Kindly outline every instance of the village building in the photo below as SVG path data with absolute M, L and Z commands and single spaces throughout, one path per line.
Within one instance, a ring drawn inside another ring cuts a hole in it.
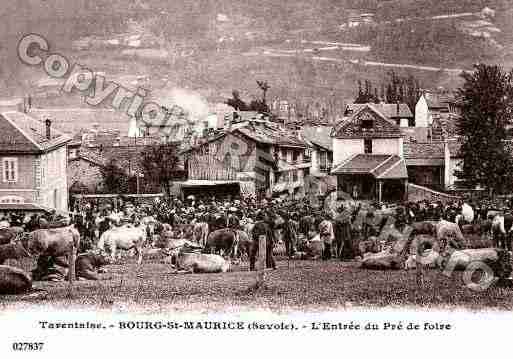
M 160 139 L 148 136 L 142 137 L 133 137 L 122 135 L 119 131 L 111 130 L 100 130 L 94 128 L 89 130 L 83 130 L 77 133 L 68 146 L 68 168 L 67 173 L 69 190 L 71 194 L 100 193 L 104 191 L 103 185 L 102 168 L 112 162 L 124 171 L 128 177 L 133 177 L 138 179 L 140 190 L 144 189 L 144 178 L 141 153 L 147 146 L 160 144 Z
M 192 194 L 218 194 L 270 196 L 287 195 L 298 197 L 304 196 L 304 178 L 308 176 L 311 163 L 305 156 L 307 144 L 289 131 L 259 116 L 248 118 L 249 114 L 241 115 L 236 112 L 230 122 L 226 121 L 224 130 L 208 138 L 204 142 L 183 151 L 188 177 L 187 181 L 175 184 L 175 190 L 186 196 Z
M 336 190 L 336 177 L 330 174 L 333 163 L 333 143 L 330 135 L 333 126 L 304 126 L 300 132 L 301 137 L 307 142 L 310 148 L 309 151 L 311 163 L 310 171 L 310 175 L 307 179 L 305 191 L 310 194 L 324 195 L 333 190 Z
M 435 118 L 436 130 L 440 131 L 439 139 L 435 141 L 431 138 L 427 141 L 425 129 L 431 129 L 426 117 L 414 120 L 412 127 L 400 126 L 407 123 L 397 115 L 392 118 L 386 115 L 380 106 L 375 104 L 358 105 L 351 116 L 338 123 L 332 131 L 333 143 L 333 169 L 331 173 L 337 176 L 337 189 L 346 192 L 354 198 L 384 200 L 407 198 L 409 183 L 437 191 L 454 191 L 460 184 L 455 174 L 462 161 L 459 151 L 460 142 L 454 134 L 454 121 L 447 116 L 443 122 L 440 118 Z M 416 139 L 407 138 L 408 134 L 414 134 Z M 414 129 L 409 133 L 406 129 Z
M 443 138 L 454 137 L 455 133 L 455 123 L 461 114 L 458 101 L 454 96 L 448 93 L 441 93 L 425 91 L 420 97 L 416 104 L 415 111 L 415 119 L 416 127 L 422 128 L 427 130 L 417 130 L 418 135 L 415 138 L 417 142 L 434 142 L 443 140 Z
M 55 129 L 51 120 L 40 121 L 22 112 L 14 111 L 0 112 L 0 129 L 2 133 L 2 139 L 0 143 L 0 169 L 1 173 L 0 190 L 0 208 L 4 210 L 11 209 L 37 210 L 42 209 L 54 209 L 60 211 L 68 211 L 68 189 L 66 172 L 67 162 L 67 144 L 71 141 L 70 137 Z
M 405 198 L 407 191 L 408 176 L 403 155 L 403 135 L 397 122 L 389 118 L 372 104 L 365 104 L 350 117 L 335 125 L 332 132 L 333 142 L 333 169 L 331 173 L 337 176 L 337 190 L 348 193 L 355 199 L 374 199 L 381 201 Z

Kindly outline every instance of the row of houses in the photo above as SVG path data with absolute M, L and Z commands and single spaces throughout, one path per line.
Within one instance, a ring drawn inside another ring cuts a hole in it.
M 180 153 L 186 175 L 182 181 L 173 181 L 171 188 L 175 195 L 187 195 L 196 193 L 251 194 L 259 196 L 288 196 L 323 195 L 335 189 L 361 199 L 394 200 L 407 197 L 409 182 L 441 191 L 453 190 L 458 184 L 453 172 L 461 161 L 458 153 L 459 143 L 453 127 L 458 116 L 456 102 L 424 94 L 416 105 L 415 116 L 405 104 L 350 104 L 345 109 L 343 119 L 333 125 L 305 126 L 299 128 L 288 128 L 254 112 L 234 113 L 224 118 L 222 126 L 205 131 L 192 142 L 184 143 Z M 101 170 L 113 159 L 130 176 L 140 176 L 142 172 L 140 155 L 146 146 L 163 142 L 157 133 L 141 133 L 132 129 L 138 124 L 126 120 L 122 121 L 105 109 L 66 109 L 19 111 L 12 109 L 0 113 L 0 126 L 4 134 L 0 147 L 1 164 L 0 205 L 16 205 L 20 207 L 67 209 L 68 193 L 102 192 Z M 112 130 L 113 125 L 95 125 L 90 119 L 100 120 L 123 122 L 123 129 Z M 77 129 L 77 122 L 87 128 Z M 76 121 L 75 116 L 82 116 Z

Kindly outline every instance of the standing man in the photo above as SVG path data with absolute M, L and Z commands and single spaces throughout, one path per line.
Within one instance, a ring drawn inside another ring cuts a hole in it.
M 258 253 L 259 243 L 260 236 L 266 236 L 266 268 L 276 269 L 276 264 L 273 257 L 273 248 L 274 246 L 272 232 L 268 224 L 266 223 L 264 214 L 261 212 L 256 215 L 256 222 L 253 228 L 252 233 L 252 244 L 250 252 L 250 271 L 254 271 L 255 267 L 256 257 Z
M 338 208 L 338 213 L 334 221 L 335 243 L 337 247 L 336 252 L 337 257 L 342 260 L 343 249 L 346 245 L 350 246 L 351 236 L 351 214 L 349 210 L 342 206 Z
M 286 254 L 290 259 L 295 253 L 296 240 L 297 234 L 295 226 L 293 222 L 290 218 L 288 213 L 284 211 L 282 214 L 284 221 L 282 232 L 282 237 L 284 241 L 286 249 Z
M 331 259 L 332 244 L 335 238 L 333 229 L 333 225 L 331 221 L 328 213 L 323 213 L 323 219 L 319 225 L 319 230 L 321 241 L 323 242 L 324 246 L 322 257 L 323 260 Z

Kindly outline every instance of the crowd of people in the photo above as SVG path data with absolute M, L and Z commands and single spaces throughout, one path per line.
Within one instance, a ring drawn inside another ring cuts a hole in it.
M 276 266 L 272 254 L 274 246 L 280 241 L 285 245 L 285 254 L 290 257 L 301 251 L 305 242 L 317 241 L 322 243 L 322 259 L 327 260 L 335 256 L 342 260 L 350 260 L 358 254 L 358 241 L 366 240 L 371 236 L 377 236 L 384 223 L 376 224 L 376 213 L 388 210 L 395 218 L 395 226 L 399 229 L 407 223 L 444 219 L 453 222 L 461 221 L 460 217 L 466 206 L 472 209 L 472 218 L 467 216 L 462 220 L 466 223 L 477 222 L 486 218 L 490 210 L 509 210 L 512 204 L 507 202 L 500 205 L 488 201 L 443 203 L 424 201 L 412 203 L 406 203 L 391 209 L 380 203 L 357 203 L 337 202 L 333 205 L 312 206 L 304 199 L 293 200 L 244 198 L 227 196 L 223 197 L 190 196 L 186 199 L 171 198 L 144 204 L 136 204 L 115 199 L 108 203 L 99 204 L 95 201 L 76 203 L 68 219 L 58 216 L 55 212 L 40 216 L 9 213 L 0 218 L 0 227 L 11 226 L 22 226 L 28 231 L 38 228 L 64 225 L 69 221 L 75 224 L 81 235 L 81 252 L 94 248 L 101 235 L 110 228 L 128 223 L 138 225 L 145 218 L 150 217 L 156 220 L 155 234 L 162 230 L 163 224 L 169 224 L 172 228 L 199 223 L 207 223 L 209 232 L 225 228 L 237 230 L 246 230 L 249 224 L 252 229 L 251 238 L 256 244 L 263 233 L 268 237 L 267 266 L 272 268 Z M 254 245 L 249 253 L 250 267 L 254 268 L 258 245 Z M 365 216 L 361 219 L 358 214 L 365 207 Z

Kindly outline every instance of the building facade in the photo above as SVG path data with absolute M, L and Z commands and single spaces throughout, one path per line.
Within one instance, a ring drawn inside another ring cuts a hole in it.
M 285 195 L 304 196 L 304 179 L 308 175 L 310 166 L 309 159 L 305 158 L 306 143 L 275 124 L 265 120 L 244 120 L 236 123 L 232 123 L 223 130 L 204 142 L 183 152 L 188 174 L 188 180 L 179 184 L 183 194 L 201 193 L 206 194 L 220 194 L 270 196 Z
M 403 136 L 398 125 L 371 104 L 366 104 L 350 117 L 334 127 L 332 132 L 333 142 L 333 169 L 331 173 L 337 177 L 337 190 L 349 194 L 355 199 L 365 199 L 382 201 L 404 199 L 407 194 L 408 177 L 405 162 L 403 158 Z
M 24 113 L 15 111 L 8 111 L 0 114 L 0 129 L 4 135 L 0 145 L 0 168 L 2 175 L 0 185 L 0 204 L 7 208 L 9 205 L 22 204 L 26 207 L 34 209 L 38 207 L 67 211 L 68 207 L 68 191 L 66 171 L 67 165 L 67 144 L 71 138 L 52 128 L 52 123 L 50 119 L 44 123 L 33 118 Z

